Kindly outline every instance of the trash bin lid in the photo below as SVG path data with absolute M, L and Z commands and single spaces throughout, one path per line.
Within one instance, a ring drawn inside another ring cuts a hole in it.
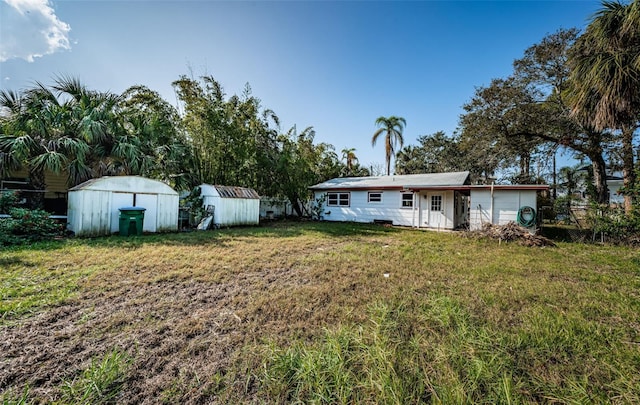
M 120 206 L 119 211 L 144 211 L 147 209 L 142 207 L 136 207 L 130 206 L 128 207 L 121 207 Z

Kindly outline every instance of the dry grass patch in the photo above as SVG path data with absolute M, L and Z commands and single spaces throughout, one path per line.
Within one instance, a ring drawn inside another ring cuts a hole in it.
M 298 356 L 310 371 L 335 351 L 335 341 L 347 341 L 361 365 L 352 369 L 354 386 L 344 386 L 339 397 L 329 388 L 328 398 L 350 398 L 349 403 L 373 394 L 373 401 L 393 403 L 394 395 L 362 386 L 359 376 L 378 372 L 372 350 L 390 354 L 389 363 L 380 363 L 391 386 L 404 390 L 408 402 L 448 400 L 470 402 L 513 399 L 517 402 L 604 400 L 623 403 L 637 398 L 640 332 L 640 280 L 638 252 L 627 248 L 562 244 L 554 248 L 528 248 L 511 244 L 464 239 L 456 235 L 351 224 L 309 223 L 277 223 L 272 226 L 198 233 L 67 241 L 2 251 L 0 261 L 7 270 L 0 273 L 3 317 L 0 326 L 0 386 L 4 390 L 1 398 L 18 398 L 28 385 L 27 397 L 42 401 L 63 400 L 65 383 L 78 380 L 91 364 L 115 352 L 131 359 L 116 397 L 118 403 L 166 402 L 183 403 L 287 401 L 297 397 L 312 401 L 316 394 L 305 381 L 292 379 L 287 386 L 269 385 L 279 375 L 270 369 L 280 355 Z M 391 322 L 402 335 L 394 335 L 391 327 L 375 333 L 387 342 L 376 347 L 369 329 L 373 322 Z M 423 392 L 409 390 L 421 378 Z M 417 363 L 420 376 L 405 371 Z M 338 369 L 349 369 L 349 364 L 335 364 Z M 300 373 L 292 362 L 291 374 Z

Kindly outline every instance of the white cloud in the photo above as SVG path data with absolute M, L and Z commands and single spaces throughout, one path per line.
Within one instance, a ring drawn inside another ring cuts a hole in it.
M 69 24 L 59 20 L 48 0 L 4 0 L 0 4 L 1 21 L 0 28 L 0 62 L 18 58 L 33 62 L 34 58 L 53 53 L 60 50 L 70 49 L 70 43 L 68 35 L 71 29 Z

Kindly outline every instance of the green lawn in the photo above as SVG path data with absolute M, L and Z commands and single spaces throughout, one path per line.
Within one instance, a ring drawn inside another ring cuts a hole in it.
M 174 403 L 292 403 L 480 403 L 640 403 L 640 251 L 622 247 L 560 243 L 557 247 L 537 248 L 463 238 L 457 233 L 437 233 L 367 225 L 320 223 L 278 223 L 262 227 L 125 238 L 73 239 L 0 251 L 0 397 L 4 403 L 46 402 L 125 403 L 155 402 Z

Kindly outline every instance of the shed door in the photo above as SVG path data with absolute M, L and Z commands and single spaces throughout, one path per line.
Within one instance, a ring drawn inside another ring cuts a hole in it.
M 110 229 L 111 233 L 117 233 L 119 230 L 119 208 L 124 207 L 129 207 L 133 206 L 134 198 L 134 194 L 132 193 L 113 192 L 111 195 L 111 220 Z
M 429 213 L 429 226 L 434 228 L 445 227 L 446 225 L 446 218 L 444 214 L 445 210 L 445 204 L 444 197 L 442 193 L 436 194 L 429 194 L 427 201 Z
M 146 232 L 156 232 L 157 228 L 157 215 L 158 195 L 146 194 L 136 194 L 135 205 L 137 207 L 141 207 L 146 209 L 144 214 L 143 231 Z

